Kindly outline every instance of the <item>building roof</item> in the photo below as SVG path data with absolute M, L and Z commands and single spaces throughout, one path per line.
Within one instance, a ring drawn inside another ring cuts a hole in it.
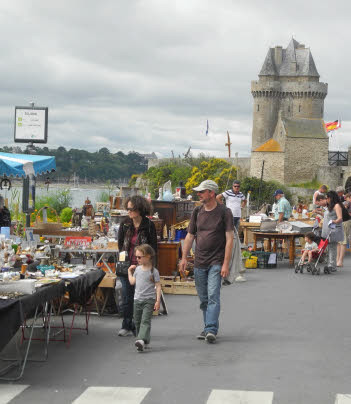
M 258 76 L 292 76 L 294 77 L 299 76 L 320 77 L 315 65 L 310 49 L 301 44 L 292 38 L 287 48 L 285 49 L 281 49 L 282 55 L 282 61 L 280 65 L 277 65 L 275 58 L 275 48 L 271 48 L 269 49 L 261 70 Z
M 283 117 L 281 119 L 284 126 L 287 137 L 292 138 L 305 138 L 324 139 L 328 139 L 323 119 L 308 119 L 304 118 L 296 119 L 290 119 Z
M 277 141 L 272 138 L 266 142 L 255 149 L 254 151 L 263 152 L 282 152 L 281 146 L 280 145 Z

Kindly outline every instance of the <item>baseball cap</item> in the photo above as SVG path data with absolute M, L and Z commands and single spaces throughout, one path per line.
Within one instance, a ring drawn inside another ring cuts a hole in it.
M 274 193 L 273 197 L 274 195 L 274 197 L 278 195 L 284 194 L 283 190 L 279 189 L 277 189 Z
M 207 190 L 214 191 L 217 195 L 219 191 L 218 185 L 214 181 L 210 180 L 206 180 L 202 182 L 201 182 L 199 186 L 192 189 L 197 192 Z

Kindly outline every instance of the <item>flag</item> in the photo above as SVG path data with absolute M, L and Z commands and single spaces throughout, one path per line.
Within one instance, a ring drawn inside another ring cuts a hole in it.
M 341 120 L 337 120 L 332 122 L 327 122 L 325 123 L 325 127 L 327 131 L 328 132 L 339 129 L 341 126 Z
M 207 124 L 206 135 L 207 137 L 209 130 L 209 126 L 208 121 L 207 119 Z

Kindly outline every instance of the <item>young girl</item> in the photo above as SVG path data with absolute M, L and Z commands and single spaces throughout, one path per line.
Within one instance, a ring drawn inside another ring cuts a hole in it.
M 136 338 L 135 345 L 140 353 L 150 342 L 151 321 L 152 315 L 154 310 L 159 310 L 160 306 L 161 292 L 161 288 L 159 272 L 153 265 L 155 253 L 152 247 L 147 244 L 143 244 L 136 247 L 134 253 L 138 263 L 138 266 L 132 264 L 128 269 L 128 278 L 131 285 L 135 285 L 134 304 L 134 319 L 136 330 Z
M 312 262 L 313 252 L 318 252 L 318 246 L 314 240 L 315 240 L 315 236 L 314 233 L 310 232 L 305 234 L 305 239 L 306 245 L 305 243 L 304 251 L 302 255 L 301 260 L 303 262 L 305 262 L 305 258 L 308 257 L 308 261 L 310 264 L 311 260 Z

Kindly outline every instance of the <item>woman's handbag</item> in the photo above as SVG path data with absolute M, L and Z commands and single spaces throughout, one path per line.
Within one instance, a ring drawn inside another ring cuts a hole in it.
M 115 273 L 117 276 L 121 276 L 128 277 L 128 269 L 130 266 L 130 262 L 128 261 L 117 261 L 116 264 L 116 269 Z

